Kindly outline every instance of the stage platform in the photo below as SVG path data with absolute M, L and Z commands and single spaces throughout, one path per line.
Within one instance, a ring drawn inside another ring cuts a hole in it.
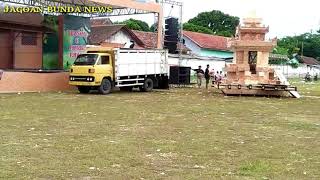
M 72 90 L 75 88 L 68 84 L 69 72 L 58 70 L 46 70 L 48 71 L 40 70 L 0 70 L 0 93 L 6 93 L 29 92 L 40 92 L 61 91 Z
M 292 92 L 297 92 L 297 87 L 287 85 L 267 84 L 250 85 L 230 84 L 221 84 L 217 87 L 223 92 L 224 95 L 231 96 L 260 96 L 281 97 L 287 97 L 291 96 L 297 98 L 301 97 Z

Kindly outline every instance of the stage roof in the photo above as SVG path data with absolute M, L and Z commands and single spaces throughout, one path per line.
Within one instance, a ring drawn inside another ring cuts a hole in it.
M 63 6 L 71 6 L 73 7 L 78 6 L 82 7 L 87 6 L 113 6 L 113 13 L 101 13 L 79 14 L 73 14 L 71 15 L 85 16 L 102 17 L 128 15 L 140 14 L 157 13 L 161 13 L 162 9 L 160 4 L 153 2 L 139 2 L 132 0 L 0 0 L 2 2 L 13 3 L 13 4 L 29 6 L 34 7 L 41 7 L 56 6 L 54 7 Z M 46 15 L 50 13 L 44 12 Z
M 154 2 L 139 2 L 135 0 L 0 0 L 0 2 L 12 3 L 14 4 L 27 6 L 32 7 L 41 7 L 56 6 L 54 7 L 63 6 L 73 6 L 71 7 L 79 6 L 83 7 L 88 6 L 112 6 L 113 11 L 110 13 L 92 13 L 88 14 L 78 13 L 68 13 L 71 15 L 81 16 L 88 17 L 101 17 L 120 16 L 125 15 L 146 14 L 153 13 L 156 15 L 158 26 L 158 34 L 157 47 L 162 49 L 162 23 L 163 15 L 162 8 L 161 4 Z M 53 14 L 45 11 L 44 10 L 43 14 Z M 52 15 L 61 15 L 59 13 L 55 13 Z

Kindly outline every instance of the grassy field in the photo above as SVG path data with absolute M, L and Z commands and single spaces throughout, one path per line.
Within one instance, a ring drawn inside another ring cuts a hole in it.
M 105 96 L 95 94 L 81 95 L 75 92 L 59 93 L 4 94 L 0 96 L 1 123 L 0 130 L 0 179 L 187 179 L 320 179 L 320 84 L 305 84 L 295 81 L 305 98 L 300 99 L 282 98 L 224 97 L 214 90 L 209 91 L 188 88 L 184 89 L 172 89 L 168 91 L 156 91 L 152 93 L 142 93 L 136 92 L 130 93 L 118 92 Z

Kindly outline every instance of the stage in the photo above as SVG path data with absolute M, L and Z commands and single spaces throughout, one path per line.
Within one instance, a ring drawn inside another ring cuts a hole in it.
M 296 98 L 300 98 L 300 95 L 296 93 L 297 91 L 297 87 L 292 86 L 288 85 L 266 84 L 248 85 L 234 84 L 221 84 L 217 86 L 223 93 L 224 95 L 229 96 L 256 96 L 277 97 L 289 97 L 289 95 Z
M 72 90 L 75 88 L 68 85 L 69 72 L 57 70 L 48 71 L 36 70 L 0 70 L 0 93 L 7 93 L 30 92 L 40 92 L 61 91 Z

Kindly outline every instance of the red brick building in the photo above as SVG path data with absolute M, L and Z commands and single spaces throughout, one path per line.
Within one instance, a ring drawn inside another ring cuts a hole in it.
M 4 13 L 0 15 L 0 72 L 0 93 L 23 92 L 66 90 L 71 88 L 68 84 L 68 72 L 47 72 L 41 71 L 43 59 L 43 37 L 45 33 L 50 33 L 51 30 L 42 25 L 43 17 L 41 14 L 30 13 L 18 14 Z
M 0 69 L 4 69 L 6 70 L 10 69 L 21 70 L 27 70 L 42 69 L 42 54 L 43 34 L 51 31 L 42 25 L 43 18 L 42 14 L 26 13 L 22 15 L 20 14 L 4 13 L 0 15 L 0 53 L 2 57 L 0 61 Z

